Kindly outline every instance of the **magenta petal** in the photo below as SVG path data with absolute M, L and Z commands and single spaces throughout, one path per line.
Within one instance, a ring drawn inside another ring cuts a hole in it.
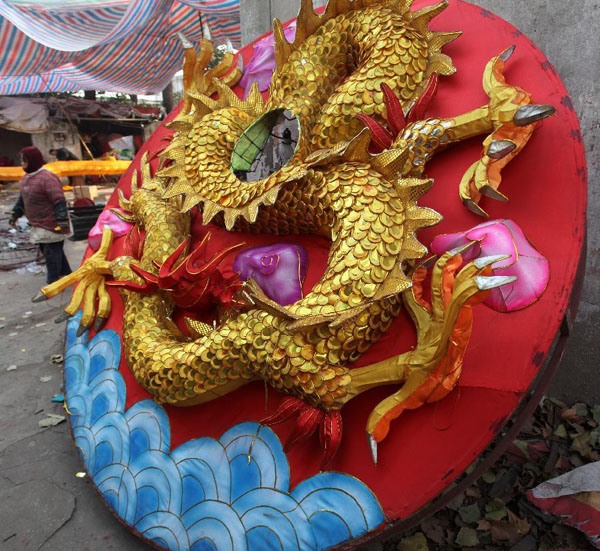
M 514 221 L 506 219 L 501 222 L 511 231 L 515 243 L 516 243 L 519 256 L 529 256 L 544 259 L 546 258 L 535 249 L 525 236 L 522 230 Z
M 485 304 L 498 311 L 507 312 L 518 310 L 524 308 L 534 302 L 542 295 L 546 288 L 549 280 L 549 261 L 539 255 L 535 257 L 520 255 L 518 261 L 506 268 L 493 270 L 495 276 L 517 276 L 517 281 L 498 288 L 486 299 Z
M 239 273 L 242 280 L 253 278 L 268 297 L 282 305 L 287 305 L 296 302 L 302 298 L 302 284 L 306 276 L 308 264 L 308 259 L 306 251 L 298 245 L 290 244 L 277 244 L 275 245 L 254 247 L 246 250 L 237 255 L 232 266 L 233 271 Z
M 517 259 L 518 252 L 514 237 L 509 228 L 500 221 L 494 224 L 483 224 L 474 228 L 466 233 L 468 239 L 481 241 L 481 256 L 505 255 L 509 257 L 505 260 L 497 262 L 493 268 L 501 268 L 509 266 L 514 263 Z
M 254 44 L 253 56 L 248 64 L 244 69 L 244 73 L 239 83 L 245 92 L 246 97 L 252 84 L 256 82 L 261 92 L 266 91 L 269 87 L 272 75 L 275 69 L 274 37 L 273 33 Z M 293 40 L 296 32 L 296 22 L 294 21 L 284 29 L 284 35 L 288 41 Z
M 496 220 L 483 223 L 465 232 L 438 236 L 431 242 L 431 249 L 435 254 L 440 255 L 447 251 L 474 241 L 480 241 L 480 251 L 475 247 L 469 257 L 465 254 L 465 260 L 478 256 L 483 257 L 487 256 L 504 255 L 509 258 L 493 264 L 493 276 L 516 276 L 518 280 L 492 290 L 485 304 L 497 311 L 508 312 L 524 308 L 537 300 L 543 293 L 547 286 L 550 274 L 549 261 L 535 249 L 527 239 L 520 227 L 513 220 Z
M 133 225 L 121 219 L 110 209 L 105 209 L 98 218 L 95 225 L 92 228 L 88 234 L 88 242 L 93 251 L 97 251 L 100 245 L 104 227 L 109 227 L 112 231 L 115 237 L 120 237 L 129 233 Z M 121 209 L 116 208 L 112 210 L 116 210 L 123 212 Z

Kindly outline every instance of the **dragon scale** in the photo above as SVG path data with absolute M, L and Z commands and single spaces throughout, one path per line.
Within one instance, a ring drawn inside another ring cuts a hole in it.
M 321 411 L 336 412 L 353 397 L 377 385 L 404 384 L 399 391 L 376 407 L 366 429 L 376 442 L 386 436 L 390 421 L 402 411 L 445 396 L 458 381 L 471 327 L 471 305 L 485 299 L 476 277 L 489 272 L 485 263 L 461 265 L 460 252 L 447 253 L 435 264 L 431 279 L 431 304 L 426 304 L 421 293 L 425 269 L 414 262 L 428 254 L 415 232 L 439 222 L 441 215 L 416 203 L 434 182 L 422 177 L 426 163 L 440 148 L 485 133 L 484 155 L 465 173 L 459 193 L 467 208 L 484 215 L 477 201 L 484 195 L 505 199 L 498 191 L 501 168 L 525 146 L 533 131 L 534 123 L 554 112 L 551 107 L 530 105 L 530 96 L 520 88 L 506 84 L 502 71 L 511 49 L 492 59 L 485 68 L 483 84 L 490 104 L 451 118 L 423 118 L 426 102 L 432 97 L 438 75 L 451 75 L 456 68 L 441 49 L 461 33 L 431 31 L 427 24 L 446 7 L 446 2 L 412 12 L 412 0 L 331 0 L 321 16 L 313 12 L 311 0 L 302 0 L 294 42 L 288 42 L 278 21 L 274 27 L 276 67 L 266 103 L 255 85 L 242 100 L 229 88 L 236 80 L 232 55 L 207 71 L 213 46 L 204 41 L 198 58 L 192 46 L 185 46 L 184 72 L 185 96 L 182 110 L 169 126 L 175 132 L 168 147 L 161 152 L 162 168 L 152 175 L 147 157 L 142 159 L 142 186 L 120 201 L 128 219 L 146 230 L 142 258 L 121 257 L 110 262 L 99 254 L 82 265 L 80 281 L 88 277 L 92 290 L 103 287 L 92 278 L 109 274 L 121 282 L 140 283 L 140 269 L 153 277 L 190 243 L 191 210 L 198 207 L 204 225 L 212 223 L 228 230 L 277 235 L 304 234 L 325 236 L 332 240 L 326 267 L 319 281 L 298 301 L 284 307 L 269 299 L 252 281 L 243 288 L 244 309 L 225 312 L 214 324 L 198 323 L 187 339 L 171 320 L 174 296 L 164 291 L 136 292 L 134 285 L 121 291 L 124 302 L 123 339 L 127 363 L 136 378 L 159 402 L 189 406 L 215 399 L 253 380 L 261 380 Z M 233 162 L 243 143 L 252 143 L 275 113 L 291 113 L 298 125 L 298 141 L 287 162 L 262 178 L 241 178 Z M 387 331 L 404 304 L 416 325 L 418 342 L 414 350 L 363 368 L 347 368 Z M 76 274 L 43 293 L 50 297 L 76 280 Z M 412 399 L 420 387 L 423 398 Z M 66 310 L 76 311 L 77 299 Z
M 213 397 L 242 384 L 251 379 L 265 379 L 278 389 L 299 394 L 313 404 L 333 408 L 341 408 L 349 378 L 344 364 L 355 359 L 385 332 L 401 308 L 396 293 L 387 298 L 373 301 L 349 323 L 334 327 L 324 323 L 305 332 L 288 329 L 295 322 L 259 309 L 250 310 L 227 322 L 208 335 L 192 342 L 178 342 L 167 323 L 161 321 L 170 311 L 162 296 L 149 296 L 126 291 L 123 337 L 129 366 L 140 382 L 161 401 L 172 403 L 197 403 Z M 321 281 L 300 301 L 289 308 L 290 316 L 322 315 L 324 319 L 371 300 L 391 272 L 400 276 L 397 260 L 405 217 L 403 201 L 392 185 L 367 167 L 350 163 L 344 169 L 325 170 L 321 178 L 311 180 L 321 185 L 306 187 L 311 197 L 327 199 L 324 209 L 334 211 L 332 232 L 338 235 L 332 246 L 328 267 Z M 171 224 L 174 216 L 184 219 L 173 207 L 141 190 L 133 195 L 129 207 L 136 217 L 142 220 L 151 212 L 149 224 L 145 222 L 146 238 L 141 265 L 149 268 L 153 261 L 162 262 L 187 236 L 187 223 Z M 352 183 L 350 177 L 357 174 L 373 184 L 364 197 L 360 197 L 360 186 Z M 346 205 L 363 202 L 362 216 L 355 219 Z M 126 262 L 121 262 L 121 270 L 113 273 L 118 280 L 131 278 Z M 375 216 L 374 208 L 389 224 L 373 224 L 367 219 Z M 402 277 L 397 283 L 407 288 L 409 281 Z M 379 264 L 365 270 L 373 257 Z M 146 194 L 142 201 L 137 200 L 136 194 Z M 355 243 L 352 253 L 348 249 L 348 243 Z M 371 250 L 365 248 L 365 236 Z M 326 291 L 335 288 L 335 296 Z M 381 188 L 375 193 L 377 183 Z M 382 233 L 389 243 L 382 240 Z
M 371 7 L 330 18 L 294 52 L 273 77 L 272 93 L 264 111 L 285 107 L 301 118 L 302 136 L 316 136 L 312 143 L 305 139 L 288 165 L 262 182 L 241 182 L 228 169 L 236 140 L 254 120 L 238 102 L 207 114 L 192 125 L 184 146 L 185 174 L 167 189 L 166 197 L 173 197 L 186 186 L 203 187 L 204 200 L 225 210 L 239 208 L 277 187 L 278 196 L 273 205 L 261 204 L 261 216 L 250 224 L 241 220 L 236 227 L 271 233 L 328 232 L 333 239 L 327 268 L 320 282 L 300 301 L 288 307 L 289 318 L 259 309 L 250 310 L 216 328 L 213 332 L 190 343 L 178 342 L 166 324 L 158 322 L 166 310 L 162 299 L 128 293 L 123 335 L 130 367 L 139 381 L 161 401 L 172 403 L 197 403 L 214 397 L 251 379 L 263 378 L 276 388 L 300 396 L 311 404 L 333 410 L 342 407 L 350 379 L 345 363 L 356 359 L 385 332 L 400 309 L 399 293 L 411 286 L 401 269 L 403 260 L 422 256 L 427 251 L 413 236 L 418 228 L 435 223 L 440 217 L 431 210 L 417 207 L 415 199 L 429 188 L 430 181 L 385 176 L 387 163 L 398 169 L 397 155 L 373 163 L 367 151 L 368 135 L 340 150 L 305 160 L 309 153 L 332 146 L 328 130 L 364 110 L 375 113 L 365 105 L 376 106 L 382 115 L 381 91 L 375 91 L 369 75 L 375 71 L 380 81 L 407 83 L 400 90 L 409 100 L 430 70 L 426 36 L 420 37 L 404 15 L 385 7 Z M 156 235 L 147 228 L 143 263 L 161 262 L 187 235 L 171 231 L 170 251 L 166 250 L 165 229 L 174 215 L 151 208 L 154 220 L 164 214 L 164 222 L 155 225 Z M 378 49 L 378 35 L 398 35 L 392 51 Z M 347 312 L 348 322 L 333 325 L 329 323 Z M 301 331 L 305 319 L 321 323 Z M 397 61 L 409 57 L 409 68 Z M 167 168 L 163 173 L 168 177 L 176 171 Z M 146 216 L 136 217 L 146 227 Z M 222 194 L 228 183 L 232 193 Z M 349 127 L 348 136 L 358 134 Z M 333 166 L 330 158 L 340 158 Z

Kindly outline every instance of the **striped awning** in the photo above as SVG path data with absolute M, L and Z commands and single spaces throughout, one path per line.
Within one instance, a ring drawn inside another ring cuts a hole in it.
M 196 43 L 207 29 L 216 44 L 230 42 L 235 47 L 240 47 L 239 0 L 48 0 L 35 2 L 26 0 L 0 0 L 0 95 L 12 95 L 54 91 L 99 90 L 140 94 L 157 92 L 163 89 L 182 64 L 182 51 L 177 32 L 181 32 Z

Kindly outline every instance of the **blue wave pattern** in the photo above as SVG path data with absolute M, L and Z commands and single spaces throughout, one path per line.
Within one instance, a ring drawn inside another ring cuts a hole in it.
M 245 422 L 232 427 L 218 440 L 208 437 L 191 440 L 171 451 L 169 419 L 164 409 L 150 400 L 141 401 L 125 411 L 126 386 L 118 370 L 121 351 L 119 335 L 111 330 L 102 330 L 89 341 L 87 332 L 77 339 L 80 314 L 69 320 L 67 327 L 65 374 L 66 395 L 74 438 L 87 470 L 101 494 L 121 519 L 147 539 L 169 550 L 214 551 L 322 550 L 358 537 L 374 529 L 384 521 L 383 512 L 374 494 L 358 479 L 341 473 L 324 472 L 305 480 L 291 491 L 289 465 L 280 441 L 271 429 L 253 422 Z

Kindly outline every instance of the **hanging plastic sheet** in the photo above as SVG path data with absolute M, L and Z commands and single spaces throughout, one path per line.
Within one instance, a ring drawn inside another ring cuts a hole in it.
M 0 0 L 0 95 L 9 95 L 89 89 L 142 94 L 162 90 L 181 66 L 182 52 L 176 33 L 181 32 L 197 43 L 204 29 L 209 31 L 214 41 L 240 46 L 239 0 L 206 0 L 161 1 L 139 0 L 116 2 L 101 0 L 86 2 L 80 1 L 29 3 L 25 5 L 15 0 Z

